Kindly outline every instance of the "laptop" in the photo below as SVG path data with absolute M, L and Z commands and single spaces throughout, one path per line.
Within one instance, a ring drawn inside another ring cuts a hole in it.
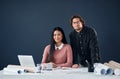
M 19 62 L 21 66 L 23 66 L 27 67 L 25 66 L 30 67 L 35 67 L 35 62 L 34 64 L 33 56 L 31 55 L 18 55 Z

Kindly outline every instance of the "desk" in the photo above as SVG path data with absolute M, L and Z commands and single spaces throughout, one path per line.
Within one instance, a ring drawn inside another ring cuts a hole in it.
M 0 79 L 120 79 L 120 76 L 110 75 L 95 75 L 97 74 L 90 72 L 92 73 L 88 72 L 87 73 L 87 68 L 80 68 L 76 69 L 72 68 L 67 68 L 69 69 L 55 69 L 51 71 L 43 71 L 40 73 L 31 73 L 17 74 L 8 73 L 10 74 L 4 74 L 3 71 L 0 71 Z

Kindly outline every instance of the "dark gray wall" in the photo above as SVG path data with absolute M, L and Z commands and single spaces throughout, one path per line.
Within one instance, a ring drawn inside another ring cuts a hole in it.
M 29 54 L 33 55 L 36 64 L 41 62 L 41 60 L 44 48 L 48 43 L 49 45 L 51 31 L 54 27 L 59 26 L 63 28 L 65 32 L 68 41 L 70 40 L 69 39 L 68 35 L 71 30 L 72 32 L 72 29 L 69 22 L 70 17 L 75 14 L 78 14 L 82 16 L 88 26 L 93 27 L 95 28 L 98 34 L 99 44 L 100 46 L 101 62 L 106 62 L 110 60 L 114 60 L 120 62 L 120 35 L 120 19 L 119 21 L 120 15 L 120 11 L 119 6 L 120 8 L 119 0 L 58 0 L 60 1 L 54 0 L 37 0 L 39 1 L 33 0 L 34 1 L 28 0 L 22 0 L 24 1 L 18 0 L 0 0 L 0 69 L 1 69 L 9 64 L 19 64 L 17 56 L 19 54 Z

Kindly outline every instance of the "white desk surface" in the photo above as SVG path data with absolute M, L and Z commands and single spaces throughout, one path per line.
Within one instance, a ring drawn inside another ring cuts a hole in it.
M 7 73 L 3 73 L 3 70 L 0 71 L 0 79 L 120 79 L 120 76 L 112 75 L 98 75 L 92 72 L 90 73 L 91 72 L 87 72 L 87 68 L 80 68 L 76 69 L 70 68 L 66 68 L 68 69 L 55 69 L 51 71 L 41 71 L 41 73 L 29 73 L 19 74 Z

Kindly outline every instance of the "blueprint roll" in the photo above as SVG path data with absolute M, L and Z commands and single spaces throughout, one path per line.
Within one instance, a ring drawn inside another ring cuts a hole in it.
M 105 69 L 103 69 L 99 67 L 95 67 L 94 72 L 99 75 L 105 75 L 106 73 Z
M 120 69 L 114 69 L 114 74 L 118 76 L 120 76 Z
M 112 75 L 113 73 L 113 69 L 112 68 L 108 68 L 106 71 L 107 76 L 108 75 Z
M 104 65 L 105 65 L 113 69 L 113 70 L 117 68 L 111 64 L 105 62 Z
M 112 64 L 108 63 L 103 63 L 108 66 L 114 70 L 114 75 L 120 75 L 120 69 L 118 68 Z
M 4 68 L 3 71 L 6 72 L 15 73 L 20 74 L 25 72 L 27 71 L 23 69 L 13 68 Z
M 98 63 L 94 65 L 95 69 L 94 71 L 96 74 L 105 75 L 112 75 L 113 73 L 113 69 L 107 66 L 100 63 Z
M 113 65 L 114 67 L 120 69 L 120 63 L 119 63 L 115 61 L 111 60 L 110 62 L 109 60 L 109 64 Z
M 34 73 L 35 71 L 35 67 L 28 67 L 17 65 L 8 65 L 7 68 L 12 68 L 23 69 L 27 72 Z

